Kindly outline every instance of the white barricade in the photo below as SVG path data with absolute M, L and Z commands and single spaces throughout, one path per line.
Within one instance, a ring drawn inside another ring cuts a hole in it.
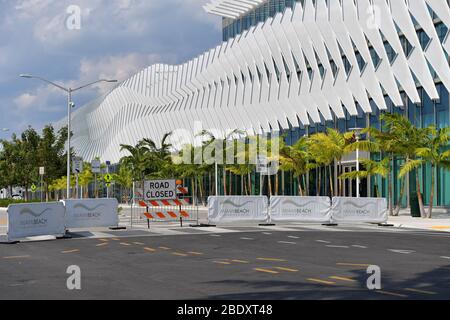
M 280 223 L 287 222 L 303 222 L 322 223 L 326 223 L 331 221 L 330 199 L 327 197 L 296 197 L 276 196 L 271 198 L 270 203 L 270 221 L 275 223 L 280 222 Z
M 85 200 L 66 200 L 62 201 L 66 208 L 66 228 L 82 228 L 105 227 L 117 227 L 119 223 L 118 214 L 118 201 L 115 199 L 89 199 Z
M 383 198 L 356 198 L 334 197 L 332 203 L 332 216 L 333 222 L 340 223 L 384 223 L 388 221 L 388 210 L 387 199 Z
M 208 200 L 208 219 L 209 223 L 218 224 L 244 222 L 264 223 L 269 221 L 268 206 L 268 198 L 265 196 L 223 196 L 221 197 L 210 197 Z
M 61 237 L 65 235 L 65 206 L 61 203 L 37 203 L 35 204 L 20 204 L 10 205 L 7 210 L 8 214 L 8 241 L 18 241 L 25 238 L 30 237 L 51 235 L 52 236 Z

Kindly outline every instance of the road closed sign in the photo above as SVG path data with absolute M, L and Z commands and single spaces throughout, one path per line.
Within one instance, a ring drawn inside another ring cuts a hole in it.
M 151 181 L 145 181 L 144 196 L 145 200 L 173 200 L 177 198 L 177 189 L 176 180 L 155 180 Z

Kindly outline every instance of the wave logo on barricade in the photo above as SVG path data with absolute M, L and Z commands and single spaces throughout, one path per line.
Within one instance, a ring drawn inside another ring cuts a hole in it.
M 314 197 L 276 196 L 271 198 L 270 207 L 270 212 L 271 222 L 329 222 L 331 218 L 330 207 L 330 199 L 327 197 Z
M 240 205 L 235 203 L 231 200 L 226 200 L 221 203 L 221 213 L 224 214 L 234 214 L 238 215 L 243 214 L 243 215 L 248 214 L 250 210 L 249 209 L 245 207 L 253 203 L 251 202 L 253 201 L 248 201 Z M 234 208 L 227 208 L 227 206 L 230 206 Z
M 20 225 L 25 227 L 26 226 L 36 226 L 40 225 L 45 226 L 49 220 L 45 218 L 41 218 L 44 214 L 52 210 L 48 209 L 50 208 L 45 209 L 39 213 L 37 213 L 31 209 L 29 208 L 24 208 L 20 211 L 20 215 L 26 215 L 26 214 L 34 218 L 30 219 L 20 221 Z
M 313 213 L 313 208 L 311 205 L 315 204 L 315 201 L 310 201 L 304 204 L 299 204 L 295 202 L 292 200 L 285 200 L 283 203 L 284 206 L 286 206 L 284 210 L 284 214 L 287 215 L 299 215 L 297 214 L 309 216 Z M 294 208 L 290 207 L 288 206 L 293 206 Z
M 209 222 L 217 224 L 224 223 L 232 223 L 245 221 L 248 222 L 264 222 L 268 221 L 268 197 L 252 196 L 247 197 L 237 196 L 225 196 L 223 197 L 210 197 L 208 202 L 209 204 L 208 216 Z
M 344 214 L 362 216 L 366 216 L 370 214 L 372 210 L 366 209 L 370 206 L 374 204 L 369 203 L 363 204 L 364 205 L 359 205 L 356 203 L 352 201 L 349 200 L 343 203 L 345 209 Z
M 97 209 L 101 208 L 106 206 L 104 204 L 100 204 L 93 207 L 90 207 L 86 205 L 81 203 L 78 203 L 74 205 L 74 209 L 78 211 L 73 215 L 77 218 L 82 219 L 99 219 L 101 218 L 102 212 Z M 78 210 L 84 210 L 85 212 L 81 211 L 80 213 Z

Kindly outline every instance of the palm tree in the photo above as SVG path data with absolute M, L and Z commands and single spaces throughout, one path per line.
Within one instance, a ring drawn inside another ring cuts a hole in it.
M 427 213 L 421 217 L 431 218 L 434 202 L 435 168 L 441 168 L 445 170 L 450 170 L 450 149 L 444 152 L 440 152 L 445 148 L 447 148 L 450 140 L 450 128 L 446 128 L 438 130 L 433 126 L 426 129 L 429 134 L 428 138 L 423 147 L 417 148 L 415 152 L 417 159 L 410 160 L 405 164 L 401 170 L 400 175 L 404 176 L 413 170 L 417 171 L 420 167 L 429 163 L 431 164 L 431 178 L 429 206 L 428 214 Z
M 147 166 L 149 162 L 148 154 L 150 150 L 147 146 L 148 144 L 142 141 L 140 141 L 136 146 L 126 145 L 121 144 L 121 151 L 127 151 L 130 155 L 123 157 L 120 161 L 120 165 L 128 168 L 132 172 L 133 180 L 134 182 L 141 181 L 143 185 L 144 183 L 147 171 Z
M 132 172 L 128 167 L 124 166 L 120 166 L 119 170 L 117 174 L 113 174 L 113 180 L 124 189 L 125 196 L 124 197 L 125 203 L 128 203 L 130 190 L 133 184 L 133 177 Z
M 309 162 L 310 156 L 308 149 L 309 141 L 307 137 L 303 137 L 292 146 L 288 146 L 284 145 L 280 150 L 280 154 L 279 159 L 280 163 L 280 167 L 282 171 L 292 171 L 296 177 L 298 181 L 298 190 L 300 195 L 303 196 L 308 195 L 308 191 L 304 192 L 307 188 L 305 179 L 305 175 L 309 172 L 310 168 Z M 302 188 L 302 184 L 304 185 Z
M 354 180 L 358 178 L 362 179 L 367 178 L 370 176 L 380 176 L 383 178 L 387 178 L 389 174 L 390 170 L 390 158 L 386 157 L 380 161 L 376 161 L 368 159 L 364 159 L 360 160 L 361 163 L 365 169 L 365 170 L 351 172 L 340 175 L 338 179 L 345 180 Z M 377 198 L 381 197 L 380 191 L 378 187 L 377 190 Z

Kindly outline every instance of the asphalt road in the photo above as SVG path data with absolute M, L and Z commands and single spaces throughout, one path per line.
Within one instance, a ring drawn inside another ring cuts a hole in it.
M 0 245 L 0 299 L 205 299 L 254 299 L 261 300 L 292 299 L 450 299 L 450 235 L 441 233 L 396 232 L 267 232 L 261 231 L 246 233 L 214 234 L 149 237 L 135 237 L 100 239 L 79 239 L 26 243 L 11 245 Z M 368 276 L 366 270 L 368 265 L 378 265 L 382 272 L 382 290 L 372 291 L 367 289 L 366 283 Z M 69 291 L 65 282 L 69 276 L 66 271 L 71 264 L 81 267 L 81 290 Z

